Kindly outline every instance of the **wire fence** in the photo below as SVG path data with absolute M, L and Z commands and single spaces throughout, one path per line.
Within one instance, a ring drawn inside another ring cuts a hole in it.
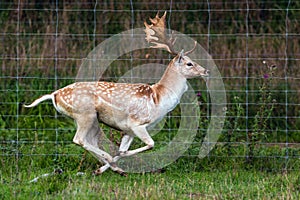
M 76 76 L 84 58 L 103 41 L 123 31 L 144 27 L 143 22 L 150 17 L 154 17 L 157 11 L 168 11 L 167 20 L 167 28 L 181 32 L 195 39 L 211 55 L 221 74 L 225 86 L 227 98 L 226 119 L 218 144 L 208 155 L 207 167 L 217 160 L 231 160 L 235 163 L 247 162 L 269 170 L 299 170 L 300 163 L 300 117 L 299 88 L 300 70 L 298 66 L 300 59 L 300 23 L 300 3 L 296 1 L 215 1 L 167 1 L 163 2 L 149 1 L 138 1 L 103 2 L 87 0 L 81 1 L 22 1 L 0 2 L 1 43 L 0 50 L 1 73 L 0 78 L 1 103 L 0 116 L 0 159 L 3 166 L 9 163 L 18 168 L 26 157 L 32 165 L 32 160 L 49 156 L 61 161 L 65 157 L 82 156 L 82 152 L 71 145 L 76 128 L 72 120 L 56 112 L 51 103 L 47 102 L 33 109 L 25 109 L 21 104 L 31 102 L 41 95 L 49 93 L 76 81 Z M 138 65 L 150 63 L 167 64 L 172 57 L 161 51 L 150 49 L 131 52 L 121 57 L 110 66 L 102 79 L 111 81 L 115 81 L 127 71 Z M 195 91 L 200 108 L 200 118 L 196 136 L 190 148 L 183 157 L 193 159 L 198 155 L 197 151 L 205 135 L 210 119 L 210 98 L 204 82 L 191 79 L 190 83 Z M 160 147 L 171 141 L 178 128 L 178 118 L 180 118 L 180 108 L 177 108 L 167 116 L 162 129 L 163 137 L 155 135 Z M 119 142 L 120 138 L 110 128 L 103 126 L 109 137 Z M 271 164 L 266 166 L 269 159 Z

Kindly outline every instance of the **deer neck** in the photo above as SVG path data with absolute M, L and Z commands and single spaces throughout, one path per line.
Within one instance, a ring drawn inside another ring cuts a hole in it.
M 183 94 L 187 89 L 188 87 L 186 81 L 187 81 L 185 77 L 183 76 L 173 68 L 174 66 L 170 65 L 166 70 L 159 82 L 155 84 L 153 88 L 157 88 L 156 92 L 157 92 L 162 105 L 164 106 L 171 107 L 168 109 L 173 109 L 179 102 Z

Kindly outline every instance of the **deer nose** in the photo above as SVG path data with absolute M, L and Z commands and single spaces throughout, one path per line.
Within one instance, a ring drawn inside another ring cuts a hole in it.
M 210 71 L 206 69 L 205 72 L 205 74 L 209 75 L 210 73 Z

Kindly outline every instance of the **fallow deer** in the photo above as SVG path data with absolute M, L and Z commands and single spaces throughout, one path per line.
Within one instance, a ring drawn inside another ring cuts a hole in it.
M 119 168 L 116 163 L 121 157 L 131 156 L 150 149 L 154 147 L 154 142 L 147 131 L 147 127 L 156 123 L 163 118 L 166 114 L 174 109 L 179 102 L 183 94 L 187 89 L 187 79 L 202 76 L 208 76 L 209 71 L 192 61 L 187 55 L 195 49 L 196 43 L 193 49 L 187 52 L 176 52 L 174 49 L 175 38 L 166 36 L 166 12 L 160 18 L 158 12 L 154 19 L 150 18 L 151 24 L 144 23 L 147 42 L 154 44 L 153 48 L 161 48 L 176 56 L 172 59 L 162 77 L 158 83 L 152 85 L 144 84 L 135 84 L 104 82 L 77 82 L 67 86 L 52 93 L 43 96 L 37 99 L 30 105 L 25 105 L 25 107 L 33 107 L 45 100 L 51 99 L 56 110 L 74 119 L 77 125 L 77 131 L 72 141 L 81 146 L 92 154 L 100 161 L 106 163 L 94 172 L 99 175 L 109 168 L 121 174 L 125 174 L 123 169 Z M 98 143 L 100 136 L 100 132 L 99 121 L 115 129 L 125 133 L 121 140 L 118 155 L 114 157 L 99 148 Z M 135 136 L 147 145 L 133 150 L 128 150 Z

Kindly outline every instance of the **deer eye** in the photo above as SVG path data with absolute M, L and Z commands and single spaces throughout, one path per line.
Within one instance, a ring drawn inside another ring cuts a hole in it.
M 188 65 L 186 66 L 190 66 L 190 67 L 194 65 L 190 62 L 186 64 Z

